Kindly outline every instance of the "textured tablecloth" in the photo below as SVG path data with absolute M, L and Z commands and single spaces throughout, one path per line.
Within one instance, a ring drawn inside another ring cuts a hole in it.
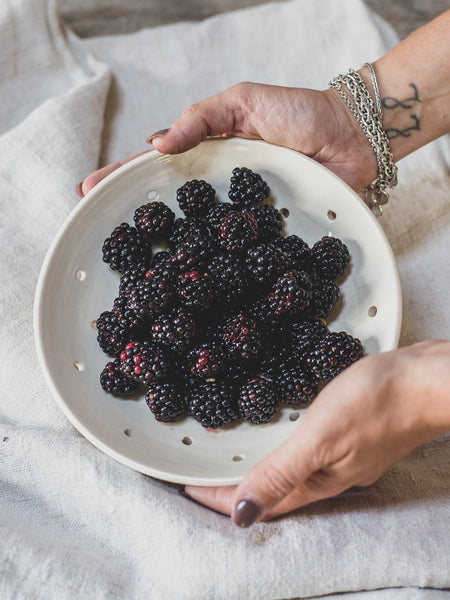
M 333 74 L 377 57 L 396 42 L 391 31 L 371 15 L 360 0 L 298 0 L 269 4 L 216 17 L 201 23 L 182 23 L 128 35 L 79 40 L 59 23 L 52 3 L 44 0 L 4 0 L 0 5 L 0 175 L 1 231 L 0 493 L 0 599 L 123 599 L 268 600 L 324 596 L 338 600 L 435 600 L 450 597 L 450 530 L 449 481 L 450 437 L 430 441 L 368 488 L 354 489 L 275 521 L 240 530 L 230 520 L 180 496 L 175 488 L 130 470 L 103 454 L 76 432 L 57 407 L 46 388 L 35 356 L 32 325 L 33 296 L 40 266 L 52 238 L 76 201 L 75 184 L 100 164 L 144 150 L 147 134 L 169 125 L 187 105 L 241 80 L 324 88 Z M 428 337 L 450 337 L 449 284 L 450 280 L 449 139 L 443 138 L 400 162 L 400 182 L 381 221 L 397 257 L 404 294 L 403 345 Z

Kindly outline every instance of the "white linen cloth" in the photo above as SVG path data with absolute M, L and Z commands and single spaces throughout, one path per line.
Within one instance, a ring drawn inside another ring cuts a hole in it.
M 395 41 L 392 31 L 371 15 L 360 0 L 294 0 L 268 4 L 215 17 L 200 23 L 182 23 L 126 35 L 80 40 L 58 22 L 53 2 L 43 0 L 4 0 L 0 7 L 0 172 L 1 233 L 0 494 L 0 599 L 124 599 L 269 600 L 326 596 L 338 600 L 415 600 L 448 598 L 450 585 L 450 508 L 449 504 L 450 442 L 448 435 L 428 442 L 366 489 L 354 489 L 275 521 L 240 531 L 230 520 L 180 496 L 175 488 L 130 470 L 97 450 L 72 427 L 49 395 L 35 357 L 32 326 L 33 295 L 41 263 L 54 234 L 77 200 L 74 191 L 76 183 L 101 164 L 144 150 L 147 135 L 172 123 L 187 105 L 241 80 L 323 88 L 334 74 L 382 55 Z M 400 163 L 400 181 L 382 220 L 398 261 L 404 293 L 403 345 L 428 337 L 450 337 L 449 289 L 450 215 L 449 209 L 450 157 L 448 138 L 440 139 Z

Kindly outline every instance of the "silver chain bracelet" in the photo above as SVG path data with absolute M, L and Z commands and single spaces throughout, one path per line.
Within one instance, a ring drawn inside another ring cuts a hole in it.
M 374 69 L 370 63 L 364 63 L 369 68 L 376 101 L 376 107 L 364 82 L 358 72 L 352 69 L 345 73 L 340 73 L 329 82 L 329 86 L 336 89 L 347 105 L 361 127 L 371 145 L 376 157 L 378 168 L 378 177 L 362 193 L 363 200 L 378 215 L 382 215 L 382 206 L 388 202 L 389 198 L 387 188 L 393 188 L 397 183 L 397 167 L 394 162 L 390 147 L 389 140 L 382 124 L 382 108 L 380 95 Z M 344 84 L 351 94 L 351 99 L 341 85 Z

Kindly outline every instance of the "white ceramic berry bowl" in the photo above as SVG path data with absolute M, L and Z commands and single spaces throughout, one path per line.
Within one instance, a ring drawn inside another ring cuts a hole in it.
M 181 216 L 176 201 L 176 190 L 189 179 L 205 179 L 213 185 L 220 200 L 226 201 L 231 172 L 235 166 L 248 167 L 261 174 L 269 185 L 275 206 L 290 213 L 285 219 L 285 234 L 297 234 L 311 245 L 325 235 L 333 235 L 345 241 L 351 255 L 351 267 L 341 285 L 341 298 L 327 325 L 334 331 L 344 330 L 361 340 L 368 355 L 397 347 L 401 320 L 401 294 L 398 273 L 392 251 L 378 221 L 356 194 L 336 176 L 314 161 L 294 151 L 260 142 L 235 139 L 209 140 L 181 155 L 169 156 L 151 151 L 128 163 L 107 177 L 85 196 L 68 217 L 51 245 L 42 267 L 36 291 L 34 321 L 37 352 L 47 384 L 54 398 L 73 425 L 98 448 L 116 460 L 142 473 L 176 483 L 204 485 L 227 485 L 239 482 L 250 468 L 286 439 L 301 421 L 304 411 L 284 408 L 276 419 L 265 425 L 238 424 L 215 432 L 205 429 L 190 416 L 172 424 L 155 421 L 142 396 L 135 400 L 120 399 L 105 393 L 99 385 L 99 374 L 110 359 L 100 349 L 96 340 L 95 319 L 105 310 L 110 310 L 118 293 L 119 275 L 103 262 L 101 249 L 104 240 L 118 224 L 125 221 L 131 223 L 135 208 L 151 200 L 162 200 Z

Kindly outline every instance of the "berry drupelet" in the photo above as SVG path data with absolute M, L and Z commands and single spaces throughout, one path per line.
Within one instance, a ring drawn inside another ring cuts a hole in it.
M 171 232 L 174 223 L 175 215 L 173 211 L 164 203 L 159 201 L 153 201 L 141 206 L 137 208 L 134 214 L 134 221 L 137 229 L 151 240 L 160 240 L 167 239 Z
M 103 261 L 109 264 L 112 269 L 123 273 L 138 263 L 148 264 L 151 256 L 151 245 L 147 238 L 139 232 L 136 228 L 131 226 L 127 223 L 123 223 L 115 228 L 111 235 L 104 241 L 102 249 Z
M 312 266 L 320 276 L 329 279 L 334 280 L 345 272 L 350 260 L 348 248 L 340 239 L 325 235 L 322 239 L 317 241 L 311 249 L 310 256 Z
M 147 385 L 164 378 L 169 375 L 170 369 L 170 360 L 167 352 L 157 346 L 153 343 L 148 341 L 138 342 L 137 341 L 128 343 L 120 355 L 120 369 L 129 378 Z
M 210 208 L 213 206 L 216 201 L 216 193 L 211 185 L 203 180 L 194 179 L 185 183 L 185 184 L 178 189 L 176 195 L 180 208 L 188 218 L 197 218 L 205 216 Z
M 250 168 L 241 168 L 237 167 L 233 169 L 232 176 L 230 180 L 230 188 L 228 194 L 229 199 L 235 204 L 241 207 L 262 202 L 270 196 L 270 191 L 269 187 L 260 174 L 253 172 Z
M 253 424 L 260 424 L 269 422 L 277 412 L 278 406 L 278 401 L 275 387 L 273 382 L 260 376 L 256 376 L 244 382 L 240 387 L 237 400 L 240 413 L 244 420 Z
M 147 405 L 153 414 L 156 420 L 164 422 L 172 422 L 186 413 L 186 402 L 184 397 L 175 383 L 165 381 L 150 383 L 145 398 Z
M 353 363 L 362 357 L 363 353 L 363 348 L 360 340 L 345 332 L 329 332 L 326 336 L 321 339 L 313 348 L 306 360 L 306 364 L 315 375 L 325 381 L 329 381 L 335 377 Z
M 207 381 L 196 386 L 190 391 L 188 408 L 190 413 L 203 427 L 216 429 L 224 426 L 239 418 L 239 412 L 233 387 L 225 381 Z
M 131 396 L 138 388 L 138 383 L 124 375 L 120 368 L 121 360 L 117 359 L 110 362 L 105 366 L 100 375 L 100 382 L 102 389 L 106 392 L 121 397 Z

